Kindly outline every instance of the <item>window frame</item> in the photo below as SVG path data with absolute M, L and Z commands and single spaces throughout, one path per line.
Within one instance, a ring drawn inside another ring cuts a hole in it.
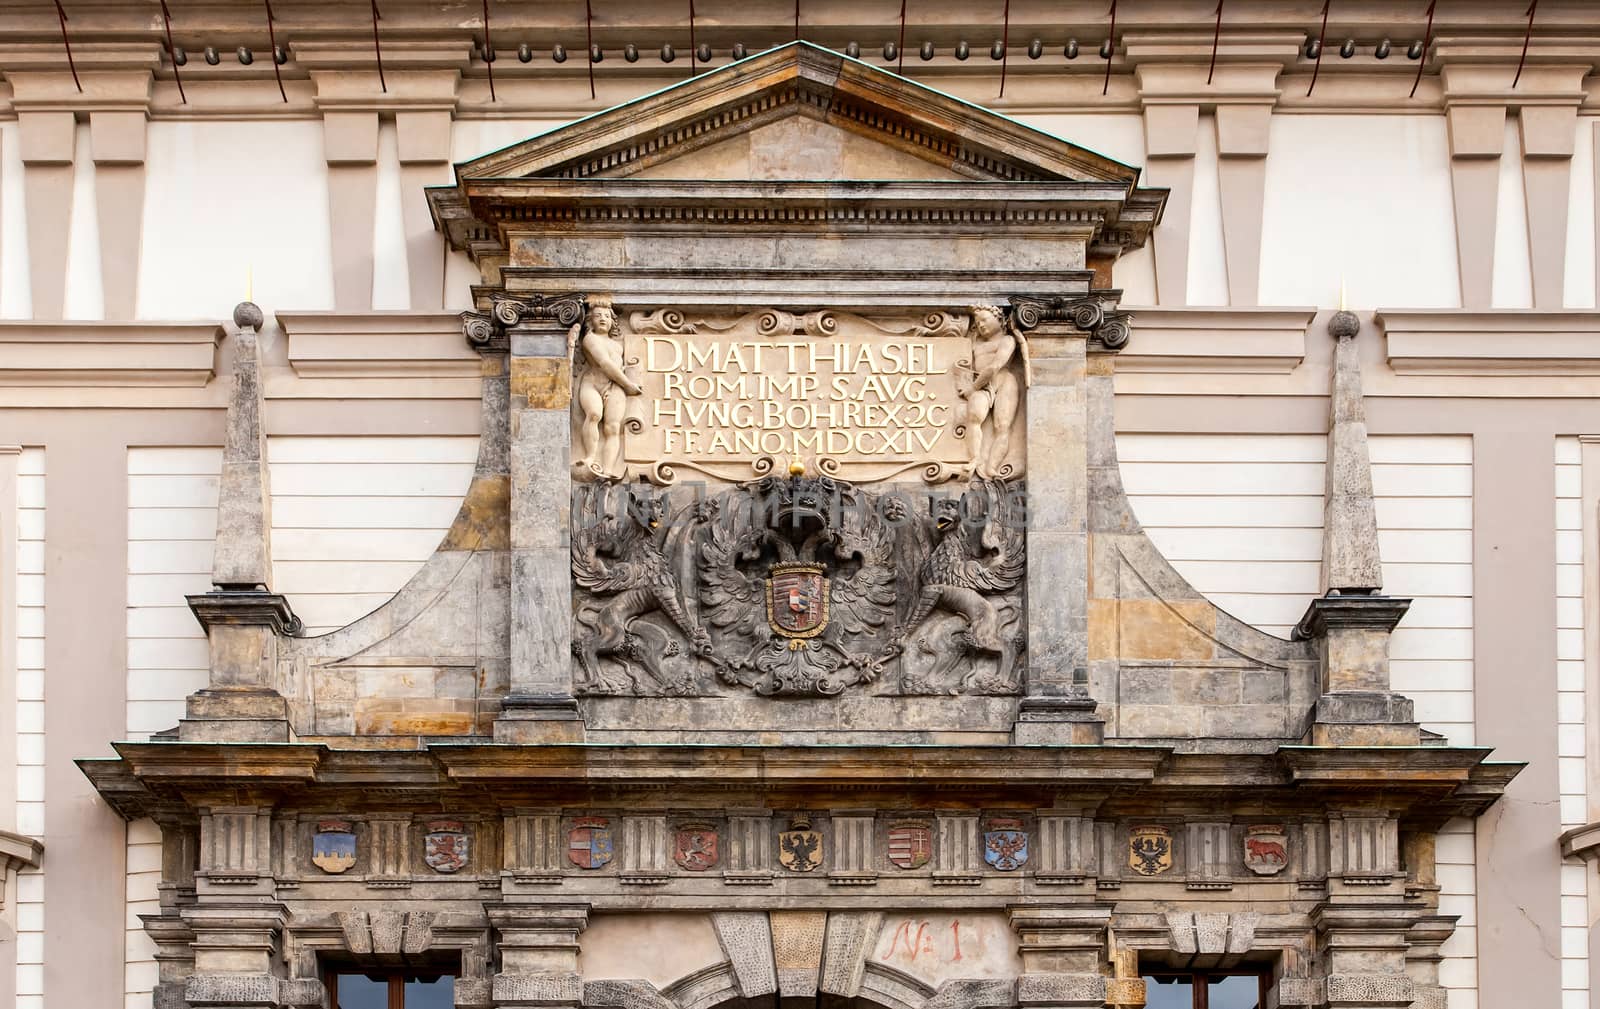
M 387 1009 L 405 1009 L 405 986 L 408 980 L 416 977 L 419 973 L 415 968 L 399 967 L 376 967 L 365 969 L 358 965 L 329 965 L 324 968 L 324 986 L 331 1006 L 338 1007 L 338 979 L 341 974 L 361 975 L 370 979 L 381 975 L 388 985 Z M 456 971 L 441 970 L 437 976 L 458 979 L 460 975 Z
M 1258 1006 L 1265 1006 L 1272 987 L 1273 979 L 1272 972 L 1246 969 L 1218 970 L 1178 970 L 1157 968 L 1142 969 L 1140 973 L 1142 979 L 1170 978 L 1176 980 L 1187 980 L 1191 983 L 1192 1009 L 1209 1009 L 1209 982 L 1213 979 L 1220 979 L 1228 977 L 1255 977 L 1258 981 Z

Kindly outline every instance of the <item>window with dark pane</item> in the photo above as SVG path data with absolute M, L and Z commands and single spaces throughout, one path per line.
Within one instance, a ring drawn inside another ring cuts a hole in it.
M 454 977 L 434 974 L 420 975 L 414 972 L 381 970 L 368 972 L 341 969 L 329 973 L 326 977 L 331 1009 L 452 1009 L 454 1002 Z
M 1270 981 L 1268 976 L 1260 974 L 1226 974 L 1218 972 L 1174 972 L 1145 975 L 1146 989 L 1146 1009 L 1263 1009 Z

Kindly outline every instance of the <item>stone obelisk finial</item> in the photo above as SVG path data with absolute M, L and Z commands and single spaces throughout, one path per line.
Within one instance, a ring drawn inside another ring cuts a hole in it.
M 1314 599 L 1294 632 L 1297 639 L 1318 641 L 1321 661 L 1321 693 L 1311 713 L 1305 736 L 1312 745 L 1415 745 L 1422 739 L 1411 700 L 1390 690 L 1389 638 L 1411 601 L 1381 595 L 1382 577 L 1357 340 L 1361 327 L 1359 318 L 1344 307 L 1341 291 L 1341 306 L 1328 323 L 1328 333 L 1335 340 L 1325 510 L 1322 594 Z
M 233 310 L 237 332 L 218 503 L 218 518 L 211 592 L 186 597 L 189 605 L 207 632 L 210 661 L 209 685 L 189 696 L 177 736 L 183 740 L 282 742 L 292 738 L 288 705 L 277 688 L 277 639 L 297 632 L 300 626 L 285 598 L 270 591 L 270 490 L 263 423 L 258 334 L 265 318 L 260 308 L 247 300 Z
M 266 464 L 265 438 L 262 420 L 259 332 L 264 320 L 261 308 L 247 300 L 233 309 L 233 320 L 238 329 L 219 492 L 219 516 L 213 567 L 213 584 L 219 589 L 245 590 L 266 589 L 270 582 L 270 487 Z
M 1327 328 L 1335 342 L 1328 455 L 1327 488 L 1325 503 L 1322 589 L 1324 594 L 1371 594 L 1383 587 L 1357 340 L 1361 325 L 1358 316 L 1342 307 L 1331 319 Z

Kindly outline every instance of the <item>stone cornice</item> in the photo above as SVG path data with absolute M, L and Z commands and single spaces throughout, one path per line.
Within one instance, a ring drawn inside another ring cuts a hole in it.
M 885 745 L 789 746 L 439 743 L 418 750 L 336 749 L 314 742 L 265 744 L 154 742 L 114 744 L 120 759 L 82 760 L 80 767 L 125 816 L 146 815 L 180 797 L 198 797 L 246 787 L 263 799 L 316 787 L 356 805 L 487 791 L 503 806 L 543 805 L 583 796 L 619 801 L 668 789 L 801 801 L 802 795 L 825 804 L 842 796 L 897 795 L 979 791 L 1027 804 L 1067 792 L 1080 799 L 1132 794 L 1179 799 L 1233 794 L 1242 789 L 1283 802 L 1371 802 L 1371 782 L 1382 780 L 1386 806 L 1417 815 L 1474 815 L 1494 801 L 1523 765 L 1486 762 L 1488 747 L 1281 747 L 1272 754 L 1179 754 L 1164 746 L 1033 746 Z
M 68 387 L 202 387 L 215 376 L 216 348 L 225 331 L 215 323 L 109 322 L 6 322 L 0 322 L 0 388 L 45 386 Z
M 1396 373 L 1413 375 L 1544 376 L 1559 378 L 1600 375 L 1600 312 L 1515 310 L 1482 311 L 1382 309 L 1373 318 L 1385 335 L 1388 362 Z
M 44 852 L 44 844 L 35 838 L 9 831 L 0 830 L 0 873 L 26 868 L 34 868 L 39 866 Z
M 299 312 L 276 315 L 284 332 L 287 357 L 292 370 L 301 378 L 382 378 L 415 377 L 440 378 L 474 377 L 480 374 L 479 358 L 462 343 L 460 316 L 453 313 L 375 312 L 365 313 Z
M 1290 373 L 1306 359 L 1306 332 L 1317 312 L 1312 308 L 1185 308 L 1129 306 L 1126 310 L 1131 314 L 1139 340 L 1117 359 L 1118 373 Z

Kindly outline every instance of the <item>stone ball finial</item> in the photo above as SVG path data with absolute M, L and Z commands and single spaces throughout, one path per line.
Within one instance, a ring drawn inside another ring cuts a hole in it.
M 1329 333 L 1337 339 L 1345 339 L 1353 337 L 1359 332 L 1361 325 L 1359 318 L 1352 312 L 1342 309 L 1334 314 L 1328 324 Z
M 233 311 L 232 316 L 235 325 L 242 329 L 247 328 L 259 331 L 264 322 L 264 314 L 260 307 L 250 301 L 245 301 L 236 305 Z

